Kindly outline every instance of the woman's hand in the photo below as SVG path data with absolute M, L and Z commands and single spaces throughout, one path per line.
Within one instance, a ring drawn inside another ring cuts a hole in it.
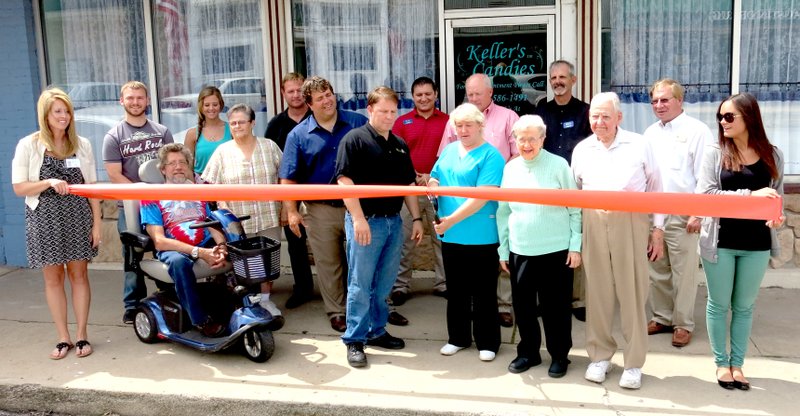
M 569 267 L 574 269 L 579 267 L 581 265 L 582 261 L 581 255 L 580 252 L 569 251 L 568 253 L 566 265 Z
M 102 228 L 101 224 L 99 224 L 95 223 L 92 228 L 91 231 L 90 236 L 90 240 L 91 244 L 94 249 L 98 248 L 101 242 L 101 228 Z
M 67 182 L 62 180 L 52 178 L 50 179 L 46 179 L 49 185 L 49 187 L 54 189 L 58 194 L 63 195 L 69 195 L 69 188 Z
M 440 219 L 439 223 L 433 223 L 433 226 L 436 233 L 441 236 L 450 228 L 456 223 L 454 222 L 449 215 L 448 217 L 444 217 Z
M 758 190 L 754 191 L 751 192 L 751 196 L 756 196 L 772 198 L 779 198 L 780 196 L 776 190 L 772 188 L 768 187 L 766 187 Z
M 785 220 L 785 216 L 781 215 L 778 220 L 768 220 L 765 224 L 770 228 L 780 228 Z
M 510 274 L 510 270 L 508 267 L 508 261 L 504 261 L 502 260 L 499 262 L 500 266 L 501 270 L 502 270 L 505 272 Z

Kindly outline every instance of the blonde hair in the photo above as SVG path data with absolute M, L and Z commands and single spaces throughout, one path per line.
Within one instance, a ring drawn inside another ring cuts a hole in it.
M 44 90 L 38 99 L 37 108 L 37 115 L 39 126 L 38 139 L 45 145 L 46 149 L 55 155 L 60 158 L 65 158 L 75 153 L 79 147 L 80 143 L 76 132 L 74 120 L 74 108 L 70 98 L 63 90 L 56 88 L 52 88 Z M 48 117 L 53 104 L 57 100 L 62 101 L 66 106 L 70 116 L 70 120 L 66 130 L 66 145 L 63 152 L 59 152 L 55 145 L 54 137 L 48 122 Z
M 474 122 L 483 126 L 485 121 L 485 115 L 473 104 L 469 103 L 465 103 L 460 105 L 451 111 L 449 121 L 454 128 L 456 122 Z
M 129 81 L 120 87 L 120 98 L 122 98 L 126 89 L 140 90 L 138 89 L 144 90 L 147 97 L 149 97 L 149 92 L 147 86 L 143 83 L 139 81 Z

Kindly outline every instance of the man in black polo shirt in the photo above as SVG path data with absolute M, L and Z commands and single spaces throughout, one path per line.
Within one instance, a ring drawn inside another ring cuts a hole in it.
M 355 198 L 344 199 L 347 211 L 345 218 L 345 229 L 347 242 L 348 286 L 346 309 L 347 328 L 342 338 L 347 347 L 347 356 L 349 364 L 354 367 L 367 366 L 364 344 L 390 349 L 403 349 L 404 340 L 391 336 L 385 329 L 388 317 L 387 299 L 397 275 L 403 243 L 402 221 L 400 214 L 404 198 L 413 219 L 413 227 L 411 237 L 419 243 L 424 235 L 416 196 L 359 199 Z M 416 176 L 407 145 L 390 131 L 397 116 L 399 97 L 390 87 L 378 87 L 369 93 L 367 99 L 368 124 L 350 131 L 343 139 L 338 150 L 336 164 L 336 177 L 340 185 L 414 185 Z
M 273 140 L 283 151 L 289 132 L 312 113 L 305 101 L 302 92 L 302 86 L 305 79 L 300 73 L 293 72 L 286 74 L 282 79 L 281 92 L 288 108 L 271 119 L 267 126 L 265 137 Z M 286 308 L 291 309 L 298 307 L 310 300 L 313 292 L 313 280 L 312 273 L 308 258 L 307 237 L 305 227 L 299 223 L 300 237 L 294 234 L 287 223 L 287 219 L 281 218 L 284 228 L 293 275 L 295 283 L 292 294 L 286 303 Z
M 573 96 L 572 89 L 577 80 L 573 64 L 563 59 L 552 62 L 549 68 L 549 82 L 554 95 L 554 99 L 545 103 L 540 103 L 537 109 L 537 114 L 541 116 L 546 126 L 546 139 L 544 145 L 544 149 L 565 159 L 571 164 L 571 158 L 573 150 L 578 143 L 592 134 L 589 119 L 589 105 Z M 575 269 L 573 283 L 573 313 L 578 320 L 585 321 L 585 278 L 582 266 Z

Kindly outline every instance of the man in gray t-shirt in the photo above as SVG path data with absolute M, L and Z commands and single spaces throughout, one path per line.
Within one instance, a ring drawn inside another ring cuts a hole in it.
M 104 165 L 112 183 L 119 184 L 140 182 L 138 171 L 140 165 L 148 160 L 157 158 L 158 151 L 164 144 L 173 143 L 172 135 L 166 127 L 147 119 L 145 111 L 149 103 L 148 90 L 142 82 L 132 81 L 122 86 L 120 102 L 125 111 L 125 118 L 104 136 L 103 151 Z M 125 278 L 123 296 L 125 311 L 123 318 L 123 323 L 132 323 L 140 300 L 147 296 L 147 289 L 143 278 L 130 269 L 131 253 L 123 246 L 123 261 Z M 118 231 L 122 232 L 127 228 L 123 209 L 118 209 Z

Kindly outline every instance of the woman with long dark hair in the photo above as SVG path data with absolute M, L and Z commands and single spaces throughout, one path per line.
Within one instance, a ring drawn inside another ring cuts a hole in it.
M 232 139 L 231 132 L 228 124 L 219 117 L 224 108 L 224 101 L 220 90 L 214 86 L 206 86 L 199 92 L 197 103 L 198 124 L 187 131 L 184 141 L 184 145 L 192 154 L 194 158 L 194 171 L 197 177 L 202 174 L 211 156 L 219 145 Z
M 743 373 L 742 368 L 752 326 L 752 318 L 755 302 L 771 255 L 776 255 L 779 248 L 776 231 L 782 224 L 785 217 L 769 221 L 706 217 L 703 221 L 699 243 L 708 286 L 707 324 L 711 348 L 716 363 L 718 384 L 725 389 L 749 390 L 750 385 Z M 718 108 L 719 140 L 706 151 L 697 192 L 709 194 L 733 194 L 780 198 L 783 193 L 783 154 L 768 141 L 758 104 L 754 95 L 743 93 L 734 95 L 723 101 Z M 731 320 L 728 326 L 727 315 L 731 310 Z M 730 335 L 730 350 L 725 346 Z

